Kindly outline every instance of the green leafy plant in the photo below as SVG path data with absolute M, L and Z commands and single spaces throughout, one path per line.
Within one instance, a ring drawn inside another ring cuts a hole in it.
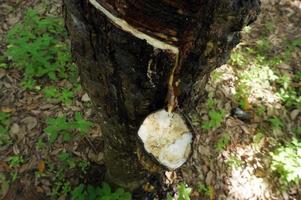
M 51 186 L 51 192 L 49 195 L 53 197 L 51 198 L 58 199 L 56 198 L 63 195 L 66 196 L 70 194 L 71 194 L 72 189 L 71 184 L 69 181 L 69 177 L 65 175 L 70 171 L 77 172 L 80 170 L 84 173 L 86 173 L 86 172 L 90 166 L 90 162 L 79 159 L 75 156 L 69 152 L 64 149 L 63 151 L 59 152 L 58 156 L 57 157 L 57 161 L 53 162 L 52 160 L 47 160 L 47 171 L 51 173 L 52 175 L 53 184 Z M 39 178 L 41 174 L 36 174 L 36 178 Z
M 10 143 L 10 138 L 8 133 L 10 121 L 9 123 L 9 117 L 10 117 L 8 113 L 2 112 L 0 112 L 0 145 L 2 145 Z
M 50 87 L 45 87 L 43 90 L 44 95 L 46 99 L 52 99 L 57 98 L 60 94 L 59 90 L 55 87 L 53 86 L 48 86 Z
M 84 160 L 80 160 L 78 163 L 78 166 L 83 173 L 86 174 L 89 167 L 90 167 L 91 163 L 88 161 Z
M 7 34 L 7 42 L 8 44 L 6 53 L 7 57 L 11 60 L 14 66 L 20 69 L 24 70 L 24 87 L 31 89 L 35 83 L 34 78 L 44 77 L 48 77 L 50 80 L 55 81 L 59 78 L 69 78 L 68 73 L 74 74 L 74 67 L 71 61 L 71 57 L 69 47 L 65 42 L 67 36 L 62 18 L 54 17 L 43 17 L 38 15 L 36 11 L 29 9 L 26 14 L 22 22 L 15 25 Z
M 11 182 L 15 182 L 13 181 L 17 180 L 18 176 L 18 172 L 17 171 L 13 171 L 10 173 L 11 181 Z
M 58 156 L 59 160 L 61 164 L 61 166 L 65 167 L 63 168 L 67 168 L 71 169 L 76 167 L 76 161 L 72 156 L 71 154 L 65 151 L 62 151 Z
M 44 142 L 40 137 L 36 143 L 36 145 L 35 145 L 37 150 L 41 150 L 45 148 L 47 146 L 45 142 Z
M 269 119 L 268 120 L 270 123 L 273 129 L 279 130 L 284 127 L 282 120 L 278 117 L 274 116 Z
M 206 103 L 208 110 L 209 110 L 208 113 L 209 120 L 204 122 L 202 125 L 202 128 L 207 131 L 208 131 L 213 128 L 220 126 L 224 118 L 225 114 L 225 113 L 223 110 L 219 111 L 215 109 L 217 102 L 212 98 L 212 94 L 209 94 L 209 97 Z
M 53 197 L 57 197 L 63 195 L 68 195 L 71 191 L 71 185 L 69 181 L 67 181 L 64 175 L 65 171 L 64 169 L 59 169 L 55 174 L 54 178 L 54 182 L 52 186 L 50 195 Z
M 49 118 L 46 122 L 47 122 L 47 126 L 44 130 L 47 134 L 49 138 L 50 143 L 54 143 L 60 134 L 61 136 L 62 134 L 64 142 L 67 142 L 71 140 L 71 132 L 74 132 L 74 130 L 78 131 L 82 136 L 86 134 L 89 130 L 92 127 L 93 123 L 89 121 L 84 119 L 81 114 L 82 113 L 77 112 L 75 115 L 75 119 L 73 120 L 67 120 L 66 117 Z
M 272 45 L 269 39 L 265 37 L 263 38 L 262 38 L 256 41 L 256 48 L 259 52 L 260 53 L 264 55 L 268 54 L 272 46 Z
M 277 172 L 280 176 L 280 181 L 285 185 L 289 185 L 287 184 L 293 183 L 297 184 L 300 183 L 301 177 L 301 142 L 299 141 L 295 138 L 293 138 L 293 140 L 285 145 L 279 147 L 272 152 L 271 151 L 272 161 L 271 166 L 271 170 Z
M 222 121 L 223 121 L 225 115 L 224 111 L 209 110 L 208 114 L 209 118 L 209 121 L 204 122 L 202 126 L 203 129 L 207 131 L 213 128 L 220 126 Z
M 215 70 L 211 72 L 210 76 L 213 82 L 215 82 L 219 81 L 224 73 L 220 71 L 216 70 Z
M 23 157 L 20 155 L 14 155 L 9 157 L 9 166 L 14 169 L 14 170 L 10 172 L 11 181 L 14 182 L 18 177 L 18 173 L 17 168 L 21 166 L 24 162 Z
M 131 200 L 132 198 L 130 193 L 125 191 L 124 189 L 120 188 L 117 189 L 113 192 L 110 186 L 106 183 L 102 183 L 101 187 L 97 187 L 89 185 L 87 186 L 83 186 L 85 185 L 81 184 L 72 190 L 71 195 L 71 199 L 74 200 L 85 200 L 89 199 L 98 200 Z
M 214 199 L 214 191 L 213 187 L 209 185 L 210 186 L 208 186 L 204 184 L 199 183 L 197 186 L 197 189 L 199 193 L 203 194 L 211 200 L 212 199 Z
M 260 117 L 263 117 L 266 111 L 266 107 L 261 105 L 259 105 L 255 111 L 256 115 Z
M 235 156 L 231 156 L 228 158 L 226 163 L 233 169 L 237 169 L 241 167 L 243 163 L 242 160 L 239 159 Z
M 215 146 L 215 149 L 219 152 L 220 152 L 225 149 L 226 146 L 230 143 L 231 139 L 229 134 L 228 133 L 224 133 L 224 135 L 223 133 L 217 142 Z
M 231 64 L 235 65 L 239 67 L 244 67 L 242 66 L 246 65 L 247 61 L 245 57 L 240 49 L 236 49 L 236 50 L 232 52 L 230 56 L 230 60 Z
M 192 192 L 192 188 L 188 187 L 183 183 L 181 183 L 177 185 L 178 195 L 178 200 L 190 200 L 190 193 Z
M 281 54 L 282 57 L 285 62 L 289 63 L 289 62 L 292 58 L 293 53 L 296 51 L 300 50 L 301 44 L 301 39 L 299 38 L 294 39 L 288 38 L 290 39 L 287 39 L 283 41 L 285 48 L 285 49 Z
M 255 144 L 259 144 L 262 139 L 263 139 L 265 135 L 261 132 L 259 132 L 253 137 L 253 141 Z
M 49 138 L 50 143 L 54 143 L 59 135 L 60 134 L 64 135 L 63 136 L 64 141 L 70 141 L 71 137 L 69 132 L 72 128 L 68 122 L 66 121 L 66 117 L 59 117 L 57 118 L 49 118 L 47 121 L 47 126 L 44 130 L 47 134 Z
M 83 135 L 93 126 L 93 123 L 84 119 L 82 116 L 83 115 L 79 112 L 76 112 L 75 115 L 75 119 L 73 123 L 74 124 L 74 128 L 78 130 L 82 136 Z
M 236 92 L 234 96 L 236 101 L 240 106 L 241 108 L 245 110 L 249 109 L 249 103 L 248 99 L 251 91 L 250 86 L 249 87 L 246 83 L 242 82 L 237 83 Z
M 15 167 L 19 167 L 20 165 L 24 163 L 23 157 L 20 155 L 14 155 L 15 156 L 11 156 L 9 159 L 9 166 L 15 168 Z
M 50 87 L 45 87 L 43 90 L 44 95 L 47 100 L 59 100 L 61 102 L 65 104 L 69 104 L 71 103 L 73 98 L 74 98 L 74 92 L 66 88 L 58 89 L 57 88 L 53 86 L 48 86 Z
M 67 104 L 71 103 L 73 98 L 74 98 L 74 93 L 71 91 L 65 88 L 64 87 L 61 91 L 61 92 L 58 98 L 60 101 L 66 104 Z
M 280 97 L 287 107 L 292 108 L 297 108 L 301 109 L 301 91 L 300 87 L 293 87 L 293 82 L 297 82 L 296 83 L 300 82 L 300 80 L 298 77 L 298 73 L 292 77 L 291 77 L 287 75 L 281 75 L 277 81 L 278 84 L 280 84 L 280 88 L 277 93 L 279 97 Z

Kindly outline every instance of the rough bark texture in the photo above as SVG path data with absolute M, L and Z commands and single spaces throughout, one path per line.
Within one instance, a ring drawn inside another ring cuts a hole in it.
M 69 31 L 72 44 L 72 54 L 79 68 L 82 84 L 88 93 L 96 107 L 100 118 L 105 145 L 105 163 L 107 167 L 107 179 L 116 184 L 132 190 L 142 184 L 147 177 L 148 173 L 140 163 L 142 151 L 138 147 L 137 132 L 143 120 L 152 112 L 166 107 L 171 95 L 174 95 L 177 101 L 173 109 L 180 110 L 185 113 L 194 108 L 203 95 L 208 76 L 211 71 L 225 63 L 231 50 L 239 41 L 240 36 L 239 31 L 246 25 L 255 20 L 259 10 L 260 0 L 189 0 L 185 1 L 175 0 L 96 0 L 116 16 L 125 20 L 139 30 L 153 37 L 179 48 L 180 52 L 180 60 L 173 73 L 176 57 L 170 52 L 155 48 L 144 40 L 139 39 L 131 34 L 122 30 L 113 23 L 87 0 L 64 0 L 66 15 L 66 25 Z M 172 90 L 168 84 L 171 75 L 173 75 Z

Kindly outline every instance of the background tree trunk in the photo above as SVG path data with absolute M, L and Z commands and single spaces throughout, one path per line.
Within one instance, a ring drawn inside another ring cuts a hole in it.
M 182 1 L 160 0 L 96 0 L 64 0 L 66 24 L 69 31 L 72 45 L 72 54 L 79 68 L 82 85 L 86 90 L 94 103 L 100 118 L 105 147 L 104 153 L 107 170 L 107 179 L 113 183 L 131 190 L 141 185 L 148 178 L 148 171 L 158 171 L 156 162 L 150 162 L 152 166 L 145 164 L 144 152 L 140 147 L 140 142 L 137 135 L 138 130 L 143 121 L 150 113 L 163 108 L 173 111 L 181 112 L 185 117 L 185 113 L 194 109 L 203 95 L 206 82 L 211 71 L 226 62 L 230 51 L 239 41 L 240 37 L 239 31 L 246 25 L 254 21 L 259 11 L 260 4 L 259 0 L 192 0 Z M 113 21 L 109 15 L 115 17 Z

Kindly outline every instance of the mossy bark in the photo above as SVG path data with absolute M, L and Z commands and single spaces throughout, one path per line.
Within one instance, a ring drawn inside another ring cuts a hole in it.
M 127 31 L 111 20 L 89 0 L 64 0 L 66 25 L 70 35 L 72 47 L 72 54 L 79 69 L 82 84 L 94 103 L 101 120 L 105 146 L 105 163 L 107 167 L 107 177 L 109 181 L 125 188 L 132 190 L 141 185 L 148 178 L 148 171 L 140 164 L 137 153 L 139 143 L 137 135 L 138 129 L 147 115 L 157 110 L 170 106 L 172 110 L 180 109 L 184 113 L 189 110 L 194 109 L 203 95 L 206 82 L 211 71 L 225 63 L 232 48 L 239 42 L 241 29 L 256 19 L 260 4 L 259 0 L 214 0 L 210 1 L 200 0 L 181 1 L 161 0 L 124 0 L 120 1 L 106 0 L 94 0 L 114 16 L 125 21 L 132 27 L 162 42 L 175 47 L 179 50 L 179 54 L 157 47 Z

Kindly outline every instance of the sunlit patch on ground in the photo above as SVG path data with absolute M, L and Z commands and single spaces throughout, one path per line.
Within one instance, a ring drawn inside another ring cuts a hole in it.
M 254 175 L 254 169 L 251 167 L 247 167 L 245 168 L 239 168 L 233 169 L 231 176 L 229 179 L 230 186 L 229 189 L 229 198 L 238 199 L 262 199 L 270 197 L 270 193 L 269 188 L 267 183 L 263 178 L 259 178 Z
M 238 200 L 247 199 L 270 199 L 272 196 L 271 186 L 268 182 L 266 177 L 266 173 L 263 165 L 260 160 L 255 156 L 259 154 L 259 150 L 252 145 L 247 145 L 249 146 L 239 147 L 235 149 L 235 155 L 232 153 L 228 155 L 227 162 L 231 168 L 229 177 L 228 181 L 229 199 L 240 199 Z

